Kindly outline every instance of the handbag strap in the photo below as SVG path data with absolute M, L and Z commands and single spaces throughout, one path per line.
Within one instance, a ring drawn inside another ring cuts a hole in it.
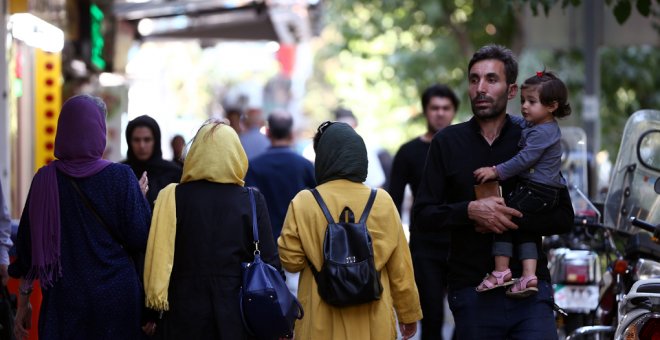
M 246 189 L 248 190 L 251 208 L 252 222 L 252 226 L 253 236 L 255 248 L 254 255 L 260 255 L 259 244 L 259 236 L 257 222 L 257 218 L 255 198 L 253 192 L 253 188 L 249 187 Z
M 75 190 L 79 195 L 86 206 L 92 213 L 98 221 L 110 235 L 123 249 L 124 247 L 121 237 L 113 230 L 108 226 L 88 199 L 84 194 L 74 179 L 69 177 L 69 180 L 72 184 Z

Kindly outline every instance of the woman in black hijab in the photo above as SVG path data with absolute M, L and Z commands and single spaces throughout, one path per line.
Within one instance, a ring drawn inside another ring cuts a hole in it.
M 148 179 L 148 189 L 146 197 L 153 211 L 156 198 L 160 190 L 171 183 L 177 183 L 181 180 L 182 171 L 181 167 L 174 163 L 163 159 L 161 145 L 161 134 L 159 126 L 155 120 L 147 115 L 142 115 L 129 122 L 126 131 L 126 139 L 128 146 L 127 159 L 121 162 L 130 166 L 138 179 L 142 178 L 145 172 Z

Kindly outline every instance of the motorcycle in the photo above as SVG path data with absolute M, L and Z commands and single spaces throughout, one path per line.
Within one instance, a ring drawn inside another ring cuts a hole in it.
M 568 340 L 582 338 L 588 335 L 613 335 L 615 339 L 629 339 L 652 340 L 660 339 L 660 224 L 653 226 L 642 220 L 633 217 L 629 220 L 631 224 L 651 233 L 638 233 L 630 236 L 623 255 L 619 256 L 608 268 L 609 283 L 601 297 L 599 305 L 599 311 L 601 326 L 587 326 L 576 329 L 566 339 Z M 610 233 L 610 240 L 614 243 L 614 239 Z
M 548 266 L 551 274 L 557 313 L 557 326 L 560 334 L 568 334 L 581 326 L 594 324 L 599 300 L 599 284 L 601 280 L 600 257 L 598 253 L 598 243 L 593 230 L 588 225 L 600 221 L 600 212 L 590 201 L 584 193 L 588 191 L 587 168 L 586 132 L 578 127 L 562 127 L 562 171 L 567 181 L 575 215 L 574 227 L 570 233 L 546 237 L 543 241 L 543 247 L 548 257 Z
M 603 290 L 600 295 L 597 313 L 600 325 L 585 326 L 578 328 L 569 335 L 566 339 L 591 338 L 601 338 L 655 340 L 660 339 L 660 159 L 660 111 L 646 110 L 634 113 L 627 122 L 603 211 L 604 223 L 589 224 L 589 227 L 602 231 L 604 248 L 610 261 L 603 277 Z

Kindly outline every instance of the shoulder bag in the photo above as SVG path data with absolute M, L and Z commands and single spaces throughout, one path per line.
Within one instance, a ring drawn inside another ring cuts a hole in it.
M 289 338 L 293 336 L 294 323 L 296 319 L 302 319 L 304 313 L 302 307 L 297 299 L 289 290 L 279 271 L 272 266 L 262 261 L 259 248 L 259 237 L 257 223 L 256 204 L 252 188 L 247 188 L 249 193 L 252 216 L 252 227 L 254 243 L 254 261 L 243 264 L 242 286 L 240 292 L 240 307 L 244 325 L 248 331 L 259 339 L 272 339 L 282 337 Z

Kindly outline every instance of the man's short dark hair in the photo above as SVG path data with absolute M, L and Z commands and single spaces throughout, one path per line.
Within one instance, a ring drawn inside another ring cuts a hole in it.
M 421 99 L 423 112 L 426 112 L 426 108 L 433 97 L 448 98 L 452 102 L 455 111 L 457 111 L 460 103 L 459 100 L 455 94 L 448 86 L 441 84 L 435 84 L 424 90 Z
M 506 79 L 507 84 L 514 84 L 516 81 L 518 73 L 518 63 L 512 51 L 504 46 L 498 45 L 490 44 L 482 47 L 473 54 L 468 66 L 468 74 L 474 64 L 483 60 L 495 59 L 504 62 Z
M 333 111 L 335 118 L 336 121 L 339 121 L 343 119 L 353 119 L 357 121 L 357 118 L 352 111 L 343 107 L 338 108 Z
M 268 120 L 268 126 L 270 135 L 275 139 L 283 139 L 287 138 L 291 135 L 292 131 L 293 123 L 293 118 L 288 113 L 280 112 L 274 112 L 269 115 Z
M 225 117 L 228 118 L 231 116 L 237 116 L 240 118 L 242 118 L 242 113 L 241 109 L 232 107 L 231 108 L 227 108 L 225 113 Z

